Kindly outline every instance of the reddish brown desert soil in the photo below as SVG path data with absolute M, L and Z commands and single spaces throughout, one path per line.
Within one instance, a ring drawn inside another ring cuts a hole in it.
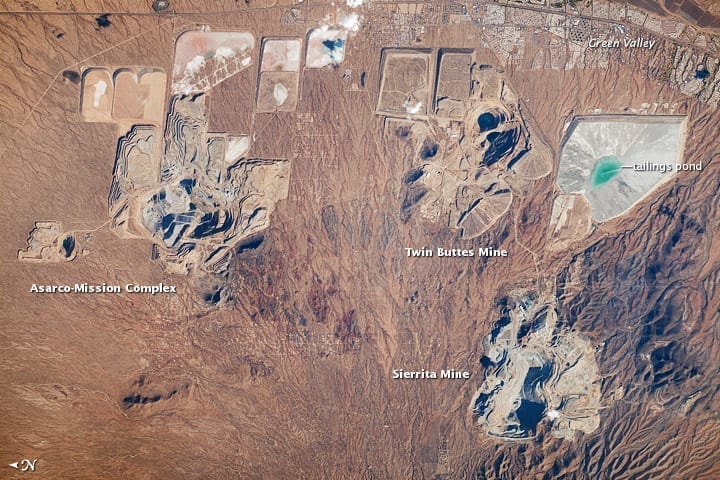
M 258 46 L 262 36 L 304 38 L 310 23 L 280 24 L 289 2 L 171 1 L 170 11 L 155 15 L 149 1 L 75 2 L 0 1 L 0 24 L 0 165 L 0 266 L 0 478 L 103 479 L 691 479 L 720 479 L 720 335 L 720 157 L 715 156 L 720 130 L 720 112 L 640 75 L 638 66 L 612 64 L 608 70 L 538 71 L 506 70 L 507 82 L 517 92 L 533 134 L 545 140 L 556 159 L 564 125 L 575 115 L 596 110 L 619 113 L 649 102 L 667 103 L 688 118 L 685 162 L 704 162 L 703 172 L 682 172 L 624 216 L 597 227 L 590 236 L 559 251 L 547 244 L 556 172 L 518 188 L 508 213 L 477 239 L 463 241 L 457 231 L 402 212 L 403 182 L 415 155 L 401 140 L 384 137 L 383 118 L 376 114 L 381 48 L 378 38 L 350 37 L 343 66 L 301 73 L 297 111 L 254 115 L 258 49 L 251 67 L 207 93 L 211 131 L 253 135 L 252 156 L 290 159 L 289 193 L 276 207 L 259 247 L 236 254 L 227 276 L 233 299 L 220 309 L 204 305 L 189 277 L 167 275 L 151 257 L 151 241 L 120 238 L 108 230 L 108 196 L 117 144 L 116 125 L 84 122 L 80 110 L 80 86 L 62 73 L 99 65 L 153 66 L 172 73 L 175 37 L 198 23 L 214 30 L 252 31 Z M 490 438 L 472 417 L 471 402 L 484 377 L 484 343 L 511 289 L 554 287 L 560 323 L 592 343 L 600 375 L 601 409 L 598 429 L 569 438 L 553 438 L 549 421 L 542 420 L 535 439 L 515 442 Z M 66 263 L 22 263 L 16 259 L 36 221 L 55 221 L 82 234 L 86 254 Z M 32 283 L 176 284 L 177 295 L 31 295 Z M 438 26 L 413 47 L 474 47 L 485 64 L 499 66 L 496 58 L 474 37 L 456 29 L 444 36 Z M 508 258 L 407 258 L 404 247 L 497 248 L 509 250 Z M 412 370 L 452 368 L 471 372 L 468 380 L 393 381 L 392 369 Z M 24 458 L 39 459 L 33 475 L 6 466 Z M 111 10 L 110 26 L 99 28 L 95 16 Z M 304 13 L 322 18 L 325 6 L 309 6 Z M 353 88 L 361 71 L 367 74 L 366 88 Z M 365 9 L 367 25 L 379 19 Z

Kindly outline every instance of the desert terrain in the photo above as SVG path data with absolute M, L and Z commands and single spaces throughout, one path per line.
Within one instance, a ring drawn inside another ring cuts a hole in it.
M 2 478 L 95 479 L 720 479 L 720 244 L 720 159 L 716 139 L 720 137 L 720 43 L 716 37 L 668 13 L 656 18 L 650 9 L 598 1 L 591 5 L 428 2 L 154 1 L 0 1 L 0 163 L 0 246 L 0 433 Z M 561 152 L 573 119 L 596 114 L 682 117 L 681 164 L 703 167 L 674 172 L 617 216 L 598 222 L 583 191 L 558 187 Z M 588 47 L 590 37 L 619 27 L 655 40 L 653 49 L 599 51 Z M 36 286 L 89 285 L 84 291 L 42 293 Z M 438 378 L 395 378 L 398 372 L 438 372 Z M 10 465 L 24 459 L 37 460 L 32 473 Z M 158 294 L 124 288 L 161 285 Z M 440 379 L 442 369 L 468 373 Z M 471 252 L 441 256 L 438 249 Z

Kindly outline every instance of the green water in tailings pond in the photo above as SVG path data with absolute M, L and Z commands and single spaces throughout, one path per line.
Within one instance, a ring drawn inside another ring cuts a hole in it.
M 596 162 L 591 175 L 591 188 L 596 188 L 608 182 L 617 176 L 622 170 L 622 164 L 616 156 L 612 155 L 602 157 Z

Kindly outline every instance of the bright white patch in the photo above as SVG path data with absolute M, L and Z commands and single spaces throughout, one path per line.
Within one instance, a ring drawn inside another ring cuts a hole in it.
M 346 31 L 335 29 L 331 29 L 326 25 L 323 25 L 311 31 L 309 35 L 306 62 L 307 68 L 322 68 L 328 65 L 342 63 L 344 56 L 345 42 L 347 35 Z M 343 45 L 338 45 L 331 49 L 325 45 L 325 41 L 330 41 L 335 44 L 340 43 Z M 336 41 L 341 40 L 341 42 Z
M 357 32 L 360 27 L 360 16 L 356 13 L 349 13 L 351 14 L 340 15 L 338 18 L 338 24 L 343 28 L 349 32 Z
M 276 102 L 276 106 L 280 106 L 288 99 L 288 91 L 286 87 L 281 83 L 277 83 L 274 88 L 273 94 Z
M 549 419 L 553 420 L 557 419 L 560 415 L 560 413 L 558 410 L 554 409 L 550 409 L 546 414 L 546 415 Z
M 179 36 L 176 45 L 176 52 L 184 52 L 182 56 L 184 62 L 175 64 L 173 68 L 173 80 L 172 89 L 173 93 L 179 93 L 197 91 L 205 91 L 250 65 L 251 61 L 242 54 L 254 47 L 255 39 L 253 35 L 247 32 L 215 32 L 211 33 L 202 27 L 200 30 L 188 31 Z M 221 63 L 228 63 L 232 61 L 232 65 L 222 65 L 215 69 L 214 74 L 204 78 L 196 78 L 208 61 L 213 62 Z M 191 59 L 185 62 L 186 57 Z M 240 62 L 239 66 L 234 60 Z
M 107 88 L 107 82 L 100 80 L 94 84 L 93 105 L 96 109 L 98 107 L 102 96 L 104 96 L 106 92 Z
M 204 61 L 204 57 L 201 55 L 197 55 L 191 61 L 187 63 L 185 70 L 185 75 L 191 75 L 198 71 L 199 68 L 203 65 Z
M 347 7 L 348 6 L 352 8 L 356 8 L 362 6 L 364 2 L 364 0 L 346 0 Z
M 216 57 L 223 58 L 228 58 L 234 56 L 235 54 L 234 50 L 228 47 L 222 46 L 216 50 L 215 55 Z
M 250 141 L 248 136 L 239 136 L 235 137 L 228 137 L 226 150 L 225 157 L 225 162 L 230 163 L 237 161 L 243 155 L 248 151 L 250 145 Z
M 421 112 L 423 105 L 421 101 L 417 101 L 416 103 L 411 102 L 410 100 L 406 100 L 404 104 L 407 113 L 410 114 L 416 114 Z

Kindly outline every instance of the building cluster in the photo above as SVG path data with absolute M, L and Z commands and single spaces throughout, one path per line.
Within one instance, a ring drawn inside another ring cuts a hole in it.
M 537 70 L 543 69 L 608 68 L 611 61 L 632 66 L 649 78 L 664 82 L 688 95 L 696 96 L 702 101 L 716 107 L 720 101 L 720 38 L 703 33 L 680 21 L 658 17 L 631 6 L 599 0 L 590 2 L 536 2 L 520 3 L 500 0 L 492 3 L 475 2 L 472 8 L 475 22 L 482 28 L 486 45 L 493 50 L 506 67 Z M 632 40 L 638 38 L 652 42 L 652 47 L 638 48 L 621 48 L 625 39 Z M 621 47 L 592 48 L 593 39 L 619 39 Z

